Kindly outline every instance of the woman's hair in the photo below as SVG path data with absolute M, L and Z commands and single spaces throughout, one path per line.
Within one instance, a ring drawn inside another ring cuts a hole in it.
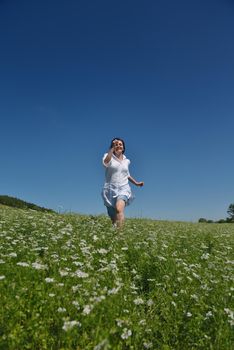
M 122 138 L 116 137 L 112 139 L 110 147 L 111 149 L 113 146 L 114 141 L 117 140 L 121 141 L 123 144 L 123 154 L 125 151 L 125 144 L 124 140 L 120 139 Z

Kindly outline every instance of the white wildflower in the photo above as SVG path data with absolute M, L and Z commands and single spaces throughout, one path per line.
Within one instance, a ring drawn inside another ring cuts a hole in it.
M 153 343 L 151 342 L 148 343 L 144 342 L 143 345 L 145 349 L 151 349 L 153 347 Z
M 213 315 L 212 311 L 208 311 L 205 316 L 206 316 L 206 318 L 212 317 Z
M 82 262 L 78 261 L 74 261 L 73 264 L 76 266 L 80 266 L 80 267 L 84 265 Z
M 129 314 L 129 310 L 128 309 L 124 309 L 123 312 Z
M 97 304 L 98 303 L 106 299 L 106 296 L 104 295 L 100 295 L 100 296 L 95 298 L 94 300 Z
M 66 308 L 59 307 L 57 310 L 59 313 L 63 313 L 66 312 Z
M 54 278 L 50 278 L 48 277 L 46 278 L 45 279 L 46 283 L 53 283 L 54 282 Z
M 18 262 L 16 265 L 24 267 L 28 267 L 30 265 L 28 263 L 24 262 Z
M 63 277 L 68 275 L 70 273 L 68 271 L 64 270 L 59 270 L 60 276 Z
M 209 253 L 204 253 L 201 257 L 202 260 L 206 260 L 209 259 L 210 255 Z
M 119 270 L 116 264 L 116 262 L 111 261 L 109 265 L 107 267 L 108 270 L 111 271 L 118 271 Z
M 123 333 L 121 335 L 122 340 L 123 339 L 127 339 L 132 335 L 132 331 L 130 329 L 124 328 Z
M 107 254 L 108 252 L 109 251 L 103 248 L 100 248 L 99 250 L 98 248 L 98 252 L 103 255 Z
M 167 261 L 167 259 L 166 258 L 162 256 L 158 256 L 158 259 L 161 261 Z
M 192 313 L 188 312 L 187 312 L 186 316 L 188 317 L 192 317 Z
M 137 298 L 133 301 L 135 305 L 139 305 L 144 304 L 144 300 L 141 298 Z
M 6 262 L 4 260 L 0 259 L 0 264 L 4 264 Z
M 6 278 L 4 277 L 6 276 L 2 275 L 0 276 L 0 280 L 2 280 Z
M 146 321 L 147 320 L 143 319 L 139 321 L 139 325 L 144 326 L 146 325 Z
M 89 277 L 89 274 L 80 270 L 76 270 L 74 274 L 76 276 L 81 278 L 85 278 Z
M 118 327 L 122 327 L 125 323 L 125 321 L 120 319 L 116 319 L 116 322 Z
M 57 283 L 58 288 L 59 287 L 63 287 L 64 285 L 64 283 Z
M 108 290 L 108 293 L 107 291 L 108 295 L 117 294 L 121 287 L 119 286 L 117 288 L 113 288 L 110 290 Z
M 130 288 L 134 290 L 138 290 L 139 288 L 135 286 L 134 282 L 133 284 L 131 284 Z
M 81 323 L 77 321 L 73 320 L 74 321 L 65 321 L 64 324 L 62 328 L 64 331 L 68 331 L 72 329 L 72 328 L 76 326 L 80 327 L 81 325 Z
M 154 301 L 151 299 L 150 298 L 147 302 L 147 306 L 151 307 L 152 306 L 154 305 Z
M 37 270 L 44 270 L 48 268 L 48 266 L 46 265 L 41 264 L 37 262 L 33 263 L 32 262 L 32 267 L 36 269 Z
M 128 247 L 122 247 L 121 250 L 123 251 L 127 251 L 128 249 Z
M 55 294 L 53 293 L 49 293 L 49 297 L 55 297 Z
M 76 286 L 72 286 L 72 290 L 74 293 L 79 290 L 80 286 L 81 285 L 74 285 Z
M 72 305 L 73 305 L 78 309 L 80 309 L 80 306 L 78 301 L 72 301 Z
M 94 306 L 90 305 L 85 305 L 82 313 L 84 314 L 82 315 L 86 315 L 90 314 L 90 313 L 92 310 Z
M 17 253 L 11 252 L 13 253 L 11 253 L 7 256 L 12 257 L 17 257 Z

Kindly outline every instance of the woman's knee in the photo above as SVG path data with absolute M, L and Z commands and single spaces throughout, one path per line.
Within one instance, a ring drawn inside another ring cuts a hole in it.
M 124 212 L 125 204 L 126 203 L 122 200 L 118 200 L 116 204 L 116 213 L 119 214 Z

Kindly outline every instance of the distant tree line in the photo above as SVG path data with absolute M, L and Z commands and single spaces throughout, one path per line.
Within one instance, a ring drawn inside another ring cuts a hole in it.
M 200 218 L 198 221 L 198 222 L 203 223 L 215 223 L 213 222 L 218 223 L 234 223 L 234 203 L 232 204 L 230 204 L 228 208 L 227 212 L 229 216 L 225 219 L 221 219 L 217 221 L 209 220 L 208 220 L 205 218 Z
M 20 199 L 5 195 L 0 195 L 0 204 L 1 204 L 12 207 L 24 209 L 32 209 L 37 211 L 50 212 L 55 212 L 51 209 L 49 209 L 35 205 L 35 204 L 24 201 Z

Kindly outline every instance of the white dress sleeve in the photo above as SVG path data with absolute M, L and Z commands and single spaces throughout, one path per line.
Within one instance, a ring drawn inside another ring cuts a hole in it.
M 103 163 L 104 167 L 109 167 L 111 163 L 112 159 L 107 163 L 104 163 L 104 159 L 105 159 L 108 153 L 105 153 L 102 160 L 102 165 Z

